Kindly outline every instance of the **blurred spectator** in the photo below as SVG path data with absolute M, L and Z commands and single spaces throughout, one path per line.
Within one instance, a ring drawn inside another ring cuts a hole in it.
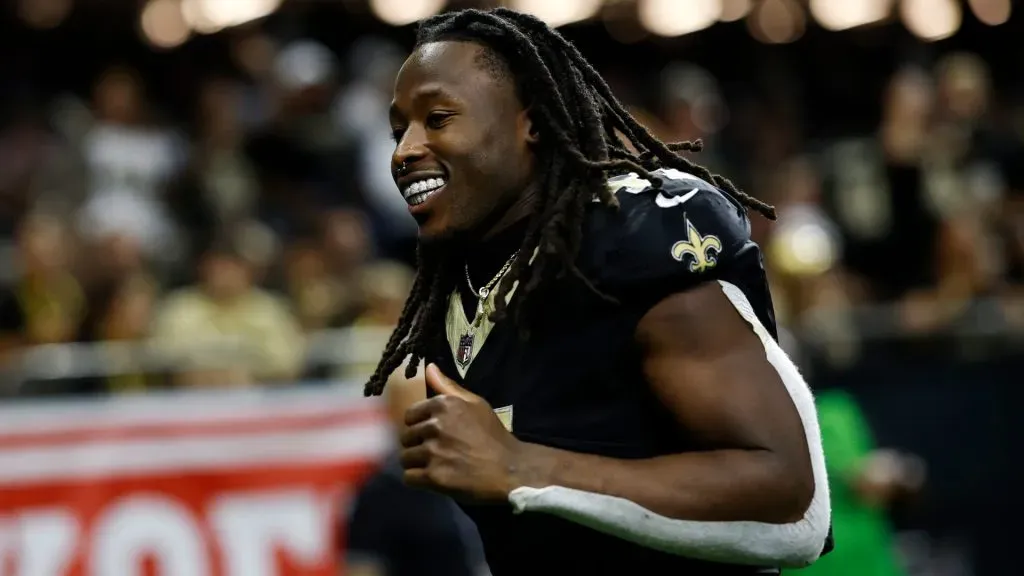
M 362 273 L 359 280 L 359 288 L 363 306 L 361 312 L 351 325 L 355 328 L 362 328 L 380 331 L 386 331 L 397 324 L 416 275 L 414 270 L 402 263 L 391 261 L 382 261 L 368 265 Z M 385 340 L 367 338 L 359 343 L 359 358 L 376 359 L 383 352 Z M 376 365 L 375 361 L 365 363 L 359 362 L 350 364 L 340 375 L 354 378 L 361 378 L 373 373 Z
M 363 305 L 360 281 L 363 267 L 371 261 L 372 242 L 364 214 L 350 209 L 336 209 L 325 215 L 321 227 L 321 237 L 316 240 L 300 240 L 295 242 L 289 250 L 285 263 L 285 282 L 288 293 L 295 303 L 300 320 L 306 330 L 348 326 L 362 310 Z
M 11 234 L 16 226 L 17 219 L 23 215 L 32 202 L 32 182 L 39 172 L 42 143 L 45 139 L 34 115 L 22 109 L 13 120 L 0 134 L 0 229 L 5 235 Z
M 820 182 L 814 169 L 807 158 L 795 158 L 779 170 L 774 197 L 778 218 L 771 236 L 765 244 L 771 272 L 780 289 L 775 295 L 776 308 L 781 318 L 798 318 L 808 310 L 822 304 L 817 299 L 822 296 L 821 282 L 827 275 L 836 273 L 841 265 L 842 239 L 837 227 L 821 206 Z
M 374 257 L 372 240 L 367 220 L 363 212 L 347 209 L 337 209 L 328 213 L 323 224 L 323 248 L 331 270 L 341 278 L 354 278 L 362 267 Z
M 91 175 L 90 186 L 79 216 L 79 229 L 86 240 L 99 243 L 114 236 L 138 244 L 145 255 L 154 261 L 168 263 L 180 256 L 180 244 L 175 225 L 163 201 L 167 184 L 183 168 L 185 157 L 183 143 L 175 132 L 157 122 L 148 107 L 141 81 L 134 71 L 124 68 L 110 68 L 102 75 L 95 86 L 94 101 L 95 123 L 86 135 L 81 150 Z
M 204 83 L 200 92 L 197 119 L 198 134 L 192 148 L 187 172 L 175 188 L 174 207 L 182 224 L 189 229 L 191 241 L 201 244 L 209 241 L 218 229 L 229 228 L 256 216 L 261 193 L 256 169 L 244 148 L 246 135 L 242 123 L 242 89 L 238 84 L 226 78 L 214 78 Z
M 856 285 L 846 276 L 842 263 L 842 239 L 839 228 L 822 207 L 821 181 L 809 158 L 799 157 L 791 160 L 779 169 L 771 187 L 778 218 L 769 235 L 762 240 L 767 258 L 767 267 L 777 319 L 782 326 L 792 326 L 812 331 L 819 341 L 828 344 L 824 351 L 833 363 L 847 363 L 853 360 L 858 350 L 849 314 Z
M 19 277 L 12 286 L 4 289 L 0 295 L 0 353 L 6 355 L 10 352 L 31 345 L 70 342 L 77 340 L 86 309 L 85 296 L 77 280 L 71 272 L 69 261 L 72 256 L 72 247 L 66 227 L 58 220 L 49 216 L 37 214 L 28 217 L 21 222 L 17 232 L 17 258 L 20 271 Z
M 235 386 L 252 384 L 257 382 L 282 383 L 299 376 L 304 360 L 304 341 L 299 324 L 290 311 L 288 305 L 276 296 L 253 285 L 256 266 L 247 256 L 237 241 L 230 240 L 217 243 L 205 253 L 200 263 L 200 283 L 171 293 L 158 310 L 153 336 L 154 343 L 165 358 L 174 363 L 184 372 L 180 383 L 196 386 Z
M 990 123 L 991 100 L 989 72 L 984 61 L 972 54 L 953 54 L 940 61 L 938 68 L 938 102 L 936 123 L 931 135 L 927 161 L 927 186 L 948 223 L 940 248 L 942 260 L 942 280 L 938 288 L 944 299 L 965 300 L 978 295 L 990 294 L 1006 273 L 1006 258 L 996 234 L 996 223 L 1006 190 L 1005 170 L 1001 163 L 1000 136 Z
M 337 58 L 320 43 L 309 40 L 299 40 L 284 46 L 277 55 L 272 70 L 269 88 L 273 95 L 273 109 L 268 123 L 251 135 L 246 144 L 246 150 L 257 169 L 261 190 L 260 216 L 279 235 L 285 238 L 301 237 L 315 230 L 322 208 L 339 206 L 358 206 L 362 203 L 358 179 L 354 177 L 354 154 L 331 120 L 331 105 L 338 90 Z
M 394 148 L 388 110 L 393 90 L 394 79 L 405 57 L 404 53 L 390 41 L 369 37 L 358 40 L 349 55 L 353 79 L 336 103 L 336 122 L 345 135 L 357 145 L 358 161 L 354 174 L 364 195 L 367 207 L 373 219 L 374 228 L 383 257 L 413 263 L 416 233 L 415 222 L 408 211 L 408 205 L 398 192 L 390 168 L 390 158 Z
M 304 330 L 308 332 L 347 325 L 358 312 L 360 305 L 358 290 L 352 281 L 335 275 L 329 266 L 324 250 L 315 242 L 296 242 L 289 248 L 285 258 L 285 281 L 288 293 L 295 306 L 297 317 Z
M 913 290 L 934 286 L 938 280 L 936 264 L 941 218 L 930 201 L 924 186 L 922 169 L 934 99 L 934 89 L 926 74 L 916 68 L 899 71 L 892 79 L 884 103 L 883 118 L 876 137 L 843 141 L 832 148 L 827 158 L 834 212 L 844 234 L 844 260 L 851 271 L 865 280 L 866 295 L 873 300 L 891 300 L 904 298 Z
M 105 238 L 96 243 L 91 243 L 79 247 L 76 274 L 87 295 L 89 312 L 84 325 L 85 337 L 96 336 L 89 331 L 97 328 L 96 323 L 107 309 L 111 299 L 130 278 L 137 276 L 149 276 L 148 262 L 139 243 L 132 238 L 119 235 Z
M 42 211 L 62 217 L 70 216 L 83 192 L 82 175 L 74 153 L 50 128 L 41 103 L 35 102 L 17 105 L 10 123 L 0 132 L 0 233 L 7 235 L 12 233 L 19 218 L 32 211 Z
M 669 141 L 702 140 L 705 144 L 705 150 L 700 153 L 699 162 L 716 171 L 725 172 L 717 138 L 729 121 L 729 112 L 716 79 L 706 70 L 690 64 L 675 62 L 665 67 L 661 75 L 663 110 L 662 116 L 666 124 L 664 137 Z
M 901 497 L 920 488 L 923 479 L 918 460 L 895 452 L 876 449 L 868 424 L 855 399 L 843 391 L 829 391 L 818 395 L 817 403 L 830 484 L 833 529 L 837 544 L 836 549 L 809 568 L 791 571 L 795 574 L 831 576 L 902 576 L 906 574 L 896 555 L 894 532 L 886 516 L 886 509 Z
M 1003 216 L 1000 227 L 1005 242 L 1008 261 L 1008 281 L 1024 291 L 1024 105 L 1019 104 L 1008 113 L 1008 130 L 1009 144 L 1005 163 L 1007 167 L 1007 194 L 1002 212 Z
M 397 324 L 415 277 L 415 271 L 402 263 L 381 261 L 368 266 L 363 272 L 361 280 L 361 292 L 364 296 L 364 310 L 355 320 L 353 325 L 357 327 L 362 326 L 386 328 Z
M 99 316 L 93 337 L 99 342 L 119 342 L 128 343 L 145 340 L 149 335 L 158 294 L 157 286 L 152 279 L 142 274 L 135 274 L 122 281 Z M 118 393 L 145 391 L 161 383 L 160 375 L 137 369 L 113 375 L 102 382 L 100 390 Z M 138 349 L 128 350 L 106 347 L 106 351 L 111 365 L 118 366 L 122 358 L 120 354 L 135 354 L 127 360 L 136 362 L 140 361 Z

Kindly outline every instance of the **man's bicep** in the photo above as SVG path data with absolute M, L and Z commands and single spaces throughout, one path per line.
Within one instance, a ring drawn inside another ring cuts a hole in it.
M 801 450 L 806 459 L 806 444 L 800 418 L 789 392 L 775 369 L 767 359 L 764 345 L 723 292 L 718 282 L 709 282 L 688 291 L 675 294 L 663 300 L 648 312 L 638 326 L 637 339 L 643 350 L 645 375 L 654 393 L 675 416 L 686 432 L 708 448 L 729 449 Z

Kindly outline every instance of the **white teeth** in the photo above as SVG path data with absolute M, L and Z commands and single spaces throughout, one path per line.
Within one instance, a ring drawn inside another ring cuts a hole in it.
M 445 185 L 446 181 L 442 178 L 430 178 L 415 182 L 404 189 L 403 194 L 409 204 L 414 205 L 424 202 L 431 194 L 431 193 Z
M 415 194 L 407 198 L 407 202 L 411 205 L 416 205 L 421 204 L 431 197 L 437 192 L 432 191 L 430 192 Z

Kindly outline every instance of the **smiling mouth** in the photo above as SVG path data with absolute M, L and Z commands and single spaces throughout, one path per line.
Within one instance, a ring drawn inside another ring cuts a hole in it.
M 446 179 L 442 177 L 432 177 L 412 183 L 402 190 L 402 195 L 410 206 L 416 206 L 422 204 L 441 191 L 447 183 Z

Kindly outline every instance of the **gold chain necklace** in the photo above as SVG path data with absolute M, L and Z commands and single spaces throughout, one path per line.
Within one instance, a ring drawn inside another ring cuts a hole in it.
M 497 284 L 509 270 L 519 254 L 519 250 L 516 250 L 504 264 L 494 277 L 483 287 L 479 291 L 474 288 L 470 277 L 468 261 L 465 264 L 464 269 L 468 288 L 478 299 L 477 311 L 472 324 L 477 325 L 484 315 L 484 303 Z

